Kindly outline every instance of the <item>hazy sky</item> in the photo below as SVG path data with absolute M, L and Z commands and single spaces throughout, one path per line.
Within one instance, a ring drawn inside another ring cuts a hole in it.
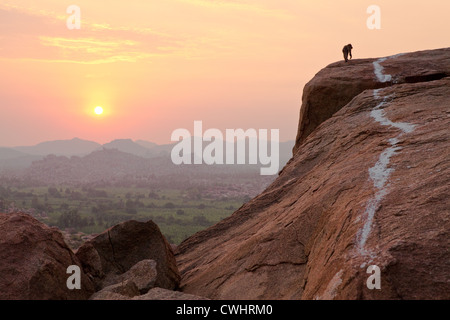
M 0 146 L 30 145 L 47 140 L 81 138 L 104 143 L 117 138 L 142 139 L 167 144 L 174 129 L 185 128 L 193 132 L 193 120 L 202 120 L 204 128 L 280 129 L 281 141 L 295 140 L 303 87 L 321 68 L 342 58 L 341 49 L 347 42 L 354 45 L 353 58 L 363 58 L 385 56 L 398 53 L 446 47 L 450 46 L 450 1 L 439 0 L 417 1 L 309 0 L 102 0 L 0 0 Z M 370 15 L 366 11 L 371 4 L 381 7 L 381 30 L 370 30 L 365 23 Z M 81 29 L 68 30 L 66 21 L 70 15 L 66 11 L 71 4 L 81 8 Z M 95 106 L 103 106 L 105 113 L 98 117 L 94 112 Z

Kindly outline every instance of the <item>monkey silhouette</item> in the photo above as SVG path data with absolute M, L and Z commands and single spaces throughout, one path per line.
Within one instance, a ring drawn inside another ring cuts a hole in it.
M 352 58 L 352 53 L 351 51 L 353 48 L 351 44 L 347 44 L 349 45 L 344 46 L 343 51 L 342 49 L 344 57 L 346 63 L 347 61 L 348 63 L 349 58 L 348 60 L 349 55 L 351 60 Z

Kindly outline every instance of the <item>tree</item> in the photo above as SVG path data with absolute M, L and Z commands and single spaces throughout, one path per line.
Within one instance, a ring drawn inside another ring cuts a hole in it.
M 31 207 L 37 209 L 37 208 L 40 204 L 39 199 L 38 200 L 37 196 L 33 196 L 31 203 Z
M 61 198 L 61 194 L 60 193 L 56 187 L 49 187 L 48 190 L 48 194 L 53 197 L 56 198 Z
M 176 207 L 175 206 L 172 202 L 167 202 L 164 206 L 164 208 L 172 209 Z
M 148 198 L 153 199 L 159 199 L 159 195 L 158 194 L 154 192 L 150 192 L 148 195 Z
M 38 198 L 36 197 L 38 196 L 33 196 L 31 203 L 31 207 L 39 211 L 45 211 L 45 205 L 41 204 Z
M 99 216 L 98 215 L 96 219 L 97 221 L 97 225 L 99 226 L 103 226 L 105 222 L 104 221 L 103 217 L 100 215 Z
M 136 204 L 133 200 L 129 199 L 128 199 L 125 204 L 126 212 L 130 214 L 137 214 L 136 205 Z
M 193 224 L 196 225 L 204 226 L 208 226 L 212 223 L 203 215 L 199 215 L 201 216 L 194 216 L 193 219 Z
M 62 213 L 58 220 L 58 226 L 62 228 L 73 228 L 85 226 L 82 224 L 87 224 L 87 221 L 83 220 L 79 214 L 77 209 L 71 209 Z

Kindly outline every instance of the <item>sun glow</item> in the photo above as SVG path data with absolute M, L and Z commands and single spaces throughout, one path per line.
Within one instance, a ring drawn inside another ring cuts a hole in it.
M 96 115 L 100 115 L 103 114 L 103 110 L 104 111 L 102 107 L 101 106 L 97 106 L 94 110 L 94 111 Z

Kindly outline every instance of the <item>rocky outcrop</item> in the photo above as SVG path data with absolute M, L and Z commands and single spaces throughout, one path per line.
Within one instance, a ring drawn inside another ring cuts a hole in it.
M 90 300 L 203 300 L 207 298 L 186 294 L 178 291 L 170 290 L 154 286 L 157 278 L 157 273 L 156 262 L 153 260 L 142 260 L 125 273 L 116 278 L 116 284 L 108 286 L 97 292 L 90 297 Z
M 356 96 L 366 90 L 381 88 L 395 84 L 422 82 L 437 80 L 450 75 L 450 65 L 448 53 L 448 49 L 423 51 L 413 53 L 396 55 L 394 59 L 358 59 L 352 60 L 347 63 L 341 61 L 331 64 L 319 72 L 311 81 L 307 83 L 304 89 L 297 136 L 294 150 L 297 151 L 306 138 L 322 123 L 347 104 Z
M 165 289 L 157 287 L 151 289 L 145 294 L 137 295 L 132 283 L 128 282 L 124 284 L 119 284 L 108 287 L 93 295 L 89 300 L 209 300 L 209 299 L 202 297 L 184 293 L 182 292 Z
M 209 300 L 209 299 L 202 297 L 177 291 L 173 291 L 165 289 L 159 288 L 152 288 L 147 294 L 134 297 L 132 300 Z
M 0 299 L 13 300 L 70 300 L 87 299 L 94 291 L 93 285 L 88 277 L 81 270 L 81 289 L 70 290 L 67 286 L 67 279 L 71 276 L 67 272 L 68 267 L 74 265 L 81 266 L 78 259 L 64 241 L 61 233 L 55 228 L 50 228 L 27 214 L 20 213 L 6 214 L 0 213 Z
M 182 277 L 181 288 L 183 292 L 215 299 L 450 299 L 450 216 L 449 212 L 450 142 L 449 134 L 450 114 L 450 48 L 378 59 L 354 60 L 350 64 L 336 63 L 324 69 L 305 88 L 298 138 L 293 157 L 274 182 L 260 195 L 243 206 L 230 217 L 214 226 L 191 237 L 178 246 L 176 256 Z M 381 289 L 369 289 L 367 283 L 372 264 L 380 268 Z
M 119 295 L 130 297 L 146 294 L 150 289 L 154 288 L 158 275 L 156 265 L 158 264 L 153 260 L 142 260 L 132 267 L 131 269 L 124 273 L 110 278 L 108 282 L 114 282 L 115 284 L 107 286 L 94 294 L 90 299 L 95 300 L 113 300 L 120 299 Z
M 117 278 L 116 277 L 117 283 L 106 287 L 92 295 L 89 299 L 92 300 L 209 300 L 206 298 L 188 294 L 173 290 L 170 290 L 153 286 L 157 277 L 156 262 L 152 260 L 143 260 L 135 265 L 128 271 Z
M 139 295 L 140 293 L 135 283 L 132 281 L 125 280 L 124 282 L 120 282 L 113 285 L 108 286 L 97 292 L 89 298 L 91 300 L 127 300 Z
M 146 222 L 128 221 L 119 224 L 111 228 L 94 238 L 86 242 L 80 247 L 76 253 L 82 265 L 84 270 L 92 279 L 98 291 L 108 286 L 115 284 L 123 279 L 122 275 L 128 272 L 128 274 L 147 274 L 150 278 L 147 285 L 141 284 L 140 290 L 145 290 L 153 286 L 169 289 L 175 289 L 179 286 L 180 277 L 171 247 L 161 233 L 157 225 L 151 221 Z M 157 270 L 153 284 L 150 275 L 155 273 L 154 267 Z M 152 262 L 146 262 L 142 260 L 153 260 L 156 265 L 155 267 Z M 147 271 L 141 269 L 147 269 Z
M 158 279 L 158 274 L 157 265 L 156 261 L 152 260 L 142 260 L 135 265 L 129 270 L 119 277 L 120 281 L 129 280 L 127 281 L 133 282 L 138 290 L 139 294 L 143 294 L 147 293 L 150 289 L 154 287 Z

